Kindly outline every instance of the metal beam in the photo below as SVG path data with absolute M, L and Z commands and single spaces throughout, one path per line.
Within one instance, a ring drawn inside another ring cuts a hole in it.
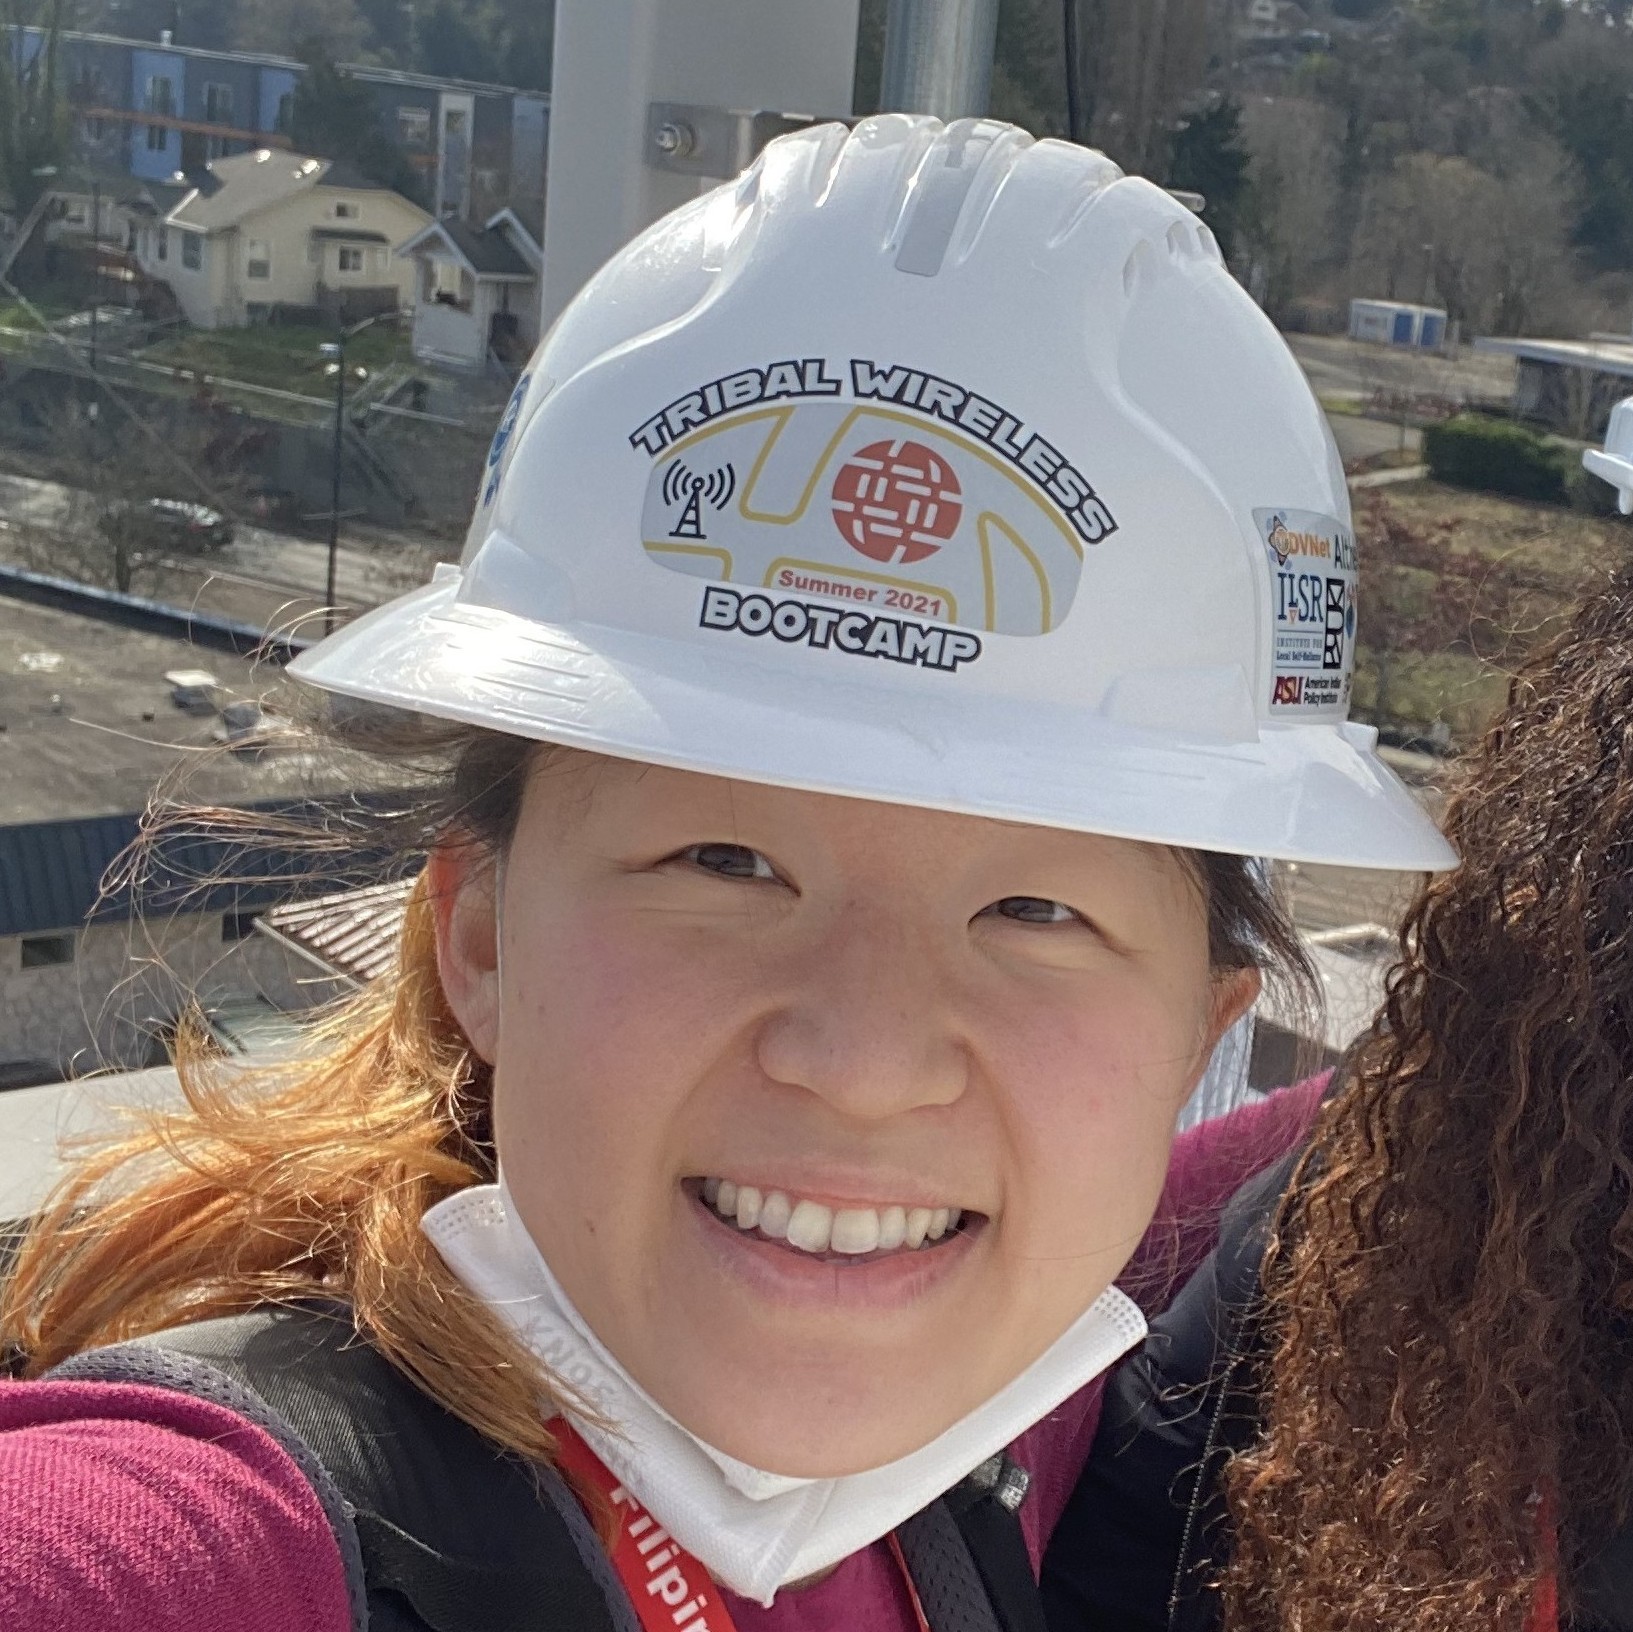
M 547 328 L 583 283 L 620 247 L 668 211 L 725 177 L 683 173 L 672 165 L 677 145 L 653 150 L 648 111 L 660 103 L 765 121 L 772 114 L 846 118 L 851 110 L 859 0 L 556 0 L 542 296 L 543 320 Z
M 880 97 L 881 110 L 933 114 L 945 120 L 981 116 L 987 112 L 998 17 L 998 0 L 889 0 Z

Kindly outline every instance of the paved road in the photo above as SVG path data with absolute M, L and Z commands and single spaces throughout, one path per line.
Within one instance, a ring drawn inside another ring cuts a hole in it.
M 1318 394 L 1369 396 L 1378 389 L 1453 397 L 1457 399 L 1506 399 L 1513 391 L 1515 360 L 1462 349 L 1455 357 L 1353 341 L 1337 336 L 1288 335 L 1287 341 Z
M 1332 413 L 1328 417 L 1341 455 L 1346 463 L 1405 448 L 1416 453 L 1421 447 L 1422 437 L 1419 429 L 1408 427 L 1403 431 L 1399 423 L 1365 418 L 1351 414 Z
M 173 553 L 160 568 L 145 571 L 137 585 L 139 592 L 264 626 L 281 625 L 325 603 L 327 543 L 242 525 L 231 546 L 196 556 Z M 55 483 L 0 472 L 0 554 L 46 570 L 50 565 L 50 538 L 65 535 L 74 540 L 96 536 L 89 496 Z M 337 558 L 337 606 L 349 612 L 367 609 L 427 579 L 435 556 L 429 545 L 393 536 L 343 539 Z

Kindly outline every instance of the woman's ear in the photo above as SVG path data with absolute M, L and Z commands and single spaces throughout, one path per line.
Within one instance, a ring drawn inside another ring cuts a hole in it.
M 434 916 L 439 975 L 447 1003 L 476 1055 L 489 1065 L 496 1062 L 500 1006 L 498 889 L 500 870 L 492 852 L 474 843 L 439 846 L 431 852 L 426 868 L 429 898 Z
M 1208 1011 L 1197 1066 L 1187 1094 L 1193 1091 L 1207 1069 L 1215 1050 L 1227 1031 L 1252 1008 L 1262 990 L 1262 973 L 1256 966 L 1218 971 L 1212 980 Z
M 1263 982 L 1261 970 L 1252 966 L 1220 972 L 1213 983 L 1208 1049 L 1210 1055 L 1226 1032 L 1250 1010 L 1261 994 Z

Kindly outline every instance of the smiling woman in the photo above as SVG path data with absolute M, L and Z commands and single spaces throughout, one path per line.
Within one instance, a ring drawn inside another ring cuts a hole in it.
M 1175 1144 L 1176 1116 L 1266 976 L 1310 978 L 1253 856 L 1397 867 L 1441 866 L 1447 846 L 1347 720 L 1355 571 L 1344 485 L 1319 411 L 1281 345 L 1185 210 L 1094 154 L 996 125 L 890 117 L 781 139 L 740 182 L 688 205 L 619 255 L 565 313 L 503 417 L 462 564 L 305 653 L 294 672 L 332 695 L 335 738 L 429 773 L 398 826 L 423 858 L 394 971 L 333 1017 L 310 1053 L 231 1080 L 184 1056 L 190 1109 L 83 1163 L 32 1228 L 6 1294 L 0 1329 L 33 1380 L 0 1394 L 0 1619 L 19 1625 L 360 1627 L 467 1632 L 510 1626 L 821 1632 L 1036 1626 L 1035 1565 L 1092 1435 L 1104 1372 L 1143 1337 L 1143 1309 L 1205 1250 L 1218 1204 L 1308 1121 L 1312 1094 L 1281 1096 Z M 176 1534 L 209 1536 L 207 1570 L 173 1561 Z

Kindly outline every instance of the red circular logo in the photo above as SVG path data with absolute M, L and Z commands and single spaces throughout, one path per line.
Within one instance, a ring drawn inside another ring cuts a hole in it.
M 839 471 L 832 490 L 832 511 L 837 526 L 852 548 L 879 563 L 905 564 L 920 561 L 936 553 L 954 534 L 962 514 L 961 487 L 949 464 L 931 448 L 908 440 L 880 440 L 855 451 Z

